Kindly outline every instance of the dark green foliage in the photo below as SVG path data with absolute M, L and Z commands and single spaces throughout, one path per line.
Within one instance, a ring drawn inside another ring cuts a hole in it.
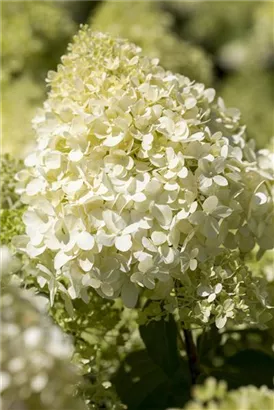
M 228 383 L 228 387 L 231 389 L 246 385 L 254 385 L 258 387 L 265 385 L 269 387 L 273 385 L 274 370 L 273 333 L 271 330 L 248 329 L 242 330 L 227 331 L 222 334 L 216 328 L 212 328 L 200 336 L 197 345 L 201 363 L 204 373 L 201 377 L 201 381 L 210 375 L 220 380 L 224 380 Z
M 177 327 L 173 317 L 171 315 L 168 320 L 162 319 L 158 321 L 152 321 L 146 325 L 141 325 L 139 329 L 141 336 L 146 347 L 146 350 L 142 350 L 129 354 L 121 365 L 113 380 L 118 394 L 124 403 L 128 405 L 128 410 L 156 409 L 161 410 L 174 406 L 182 406 L 190 399 L 190 379 L 186 360 L 181 359 L 177 343 Z
M 170 376 L 176 372 L 180 364 L 180 358 L 177 345 L 177 326 L 173 316 L 169 316 L 169 320 L 163 320 L 153 321 L 148 324 L 142 325 L 139 328 L 140 334 L 150 357 L 160 368 L 164 370 L 166 374 Z
M 163 410 L 173 406 L 183 407 L 190 397 L 191 387 L 189 370 L 187 361 L 182 358 L 178 345 L 178 329 L 174 319 L 171 315 L 168 320 L 163 319 L 155 321 L 151 321 L 146 325 L 142 324 L 139 328 L 140 334 L 147 349 L 130 353 L 121 364 L 113 379 L 117 392 L 122 402 L 128 405 L 128 410 L 156 409 Z M 273 333 L 269 330 L 250 329 L 240 330 L 228 330 L 221 333 L 215 326 L 199 335 L 197 342 L 197 351 L 201 368 L 201 374 L 196 381 L 198 384 L 202 383 L 209 377 L 214 377 L 218 380 L 226 381 L 230 390 L 242 386 L 253 385 L 258 387 L 265 385 L 272 388 L 274 373 Z
M 258 387 L 265 385 L 272 389 L 273 384 L 274 370 L 274 358 L 257 350 L 248 349 L 237 353 L 226 360 L 224 366 L 220 370 L 213 370 L 210 374 L 220 380 L 226 380 L 230 389 L 233 389 L 242 386 L 254 385 Z

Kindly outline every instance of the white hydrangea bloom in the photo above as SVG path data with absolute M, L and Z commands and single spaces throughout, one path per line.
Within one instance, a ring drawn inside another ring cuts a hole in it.
M 143 57 L 139 48 L 125 41 L 83 28 L 75 38 L 57 71 L 49 73 L 48 79 L 51 89 L 43 109 L 33 122 L 37 137 L 37 150 L 26 159 L 27 169 L 18 173 L 19 191 L 28 208 L 24 216 L 27 236 L 18 238 L 18 248 L 39 261 L 40 274 L 55 292 L 57 288 L 68 293 L 70 298 L 87 297 L 86 289 L 91 286 L 101 295 L 108 298 L 122 297 L 127 306 L 135 306 L 141 288 L 153 290 L 161 283 L 169 290 L 174 278 L 181 280 L 188 271 L 199 274 L 204 268 L 204 263 L 220 264 L 222 254 L 228 249 L 248 252 L 257 242 L 263 250 L 273 247 L 271 222 L 272 202 L 269 187 L 272 177 L 258 168 L 254 152 L 245 142 L 245 127 L 239 125 L 240 114 L 238 110 L 226 108 L 221 99 L 215 100 L 215 91 L 180 75 L 174 75 L 160 67 L 157 60 Z M 215 288 L 209 294 L 218 294 Z

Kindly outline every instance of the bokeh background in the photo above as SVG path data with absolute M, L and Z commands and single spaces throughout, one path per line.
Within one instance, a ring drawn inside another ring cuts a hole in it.
M 109 0 L 92 1 L 2 1 L 2 75 L 1 79 L 2 97 L 2 148 L 4 153 L 9 153 L 17 157 L 22 157 L 31 149 L 34 139 L 31 126 L 31 121 L 36 111 L 42 104 L 47 92 L 45 78 L 48 70 L 55 70 L 69 43 L 81 24 L 89 24 L 96 30 L 109 32 L 116 36 L 124 37 L 141 46 L 144 53 L 160 59 L 160 64 L 166 68 L 217 89 L 218 95 L 224 99 L 226 106 L 239 108 L 242 113 L 242 121 L 247 125 L 248 137 L 256 140 L 257 149 L 270 147 L 273 134 L 273 111 L 274 89 L 273 84 L 274 50 L 273 41 L 274 3 L 270 1 L 116 1 Z

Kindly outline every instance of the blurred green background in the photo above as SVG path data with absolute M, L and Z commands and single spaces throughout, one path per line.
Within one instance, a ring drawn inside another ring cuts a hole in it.
M 2 149 L 4 153 L 8 152 L 17 157 L 23 157 L 32 147 L 34 137 L 31 127 L 31 121 L 36 111 L 43 103 L 47 91 L 45 79 L 48 70 L 54 70 L 80 24 L 90 24 L 96 31 L 105 31 L 128 39 L 142 47 L 144 54 L 160 59 L 160 64 L 166 69 L 186 75 L 191 79 L 215 88 L 227 106 L 239 108 L 242 112 L 242 121 L 247 125 L 248 137 L 256 140 L 257 148 L 269 146 L 273 134 L 274 66 L 274 35 L 273 31 L 274 15 L 274 3 L 270 1 L 170 1 L 113 1 L 109 0 L 93 1 L 28 1 L 2 1 L 2 8 Z

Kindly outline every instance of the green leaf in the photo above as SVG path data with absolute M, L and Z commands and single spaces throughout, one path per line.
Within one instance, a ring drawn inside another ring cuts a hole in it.
M 227 357 L 240 351 L 248 349 L 264 352 L 264 353 L 274 357 L 273 347 L 274 333 L 273 329 L 262 330 L 258 329 L 246 329 L 242 330 L 235 331 L 225 332 L 228 337 L 227 342 L 223 345 L 224 355 Z
M 182 360 L 176 373 L 170 378 L 151 358 L 146 350 L 130 353 L 120 366 L 112 381 L 122 402 L 128 406 L 128 410 L 163 410 L 173 406 L 182 407 L 190 398 L 190 383 L 188 379 L 188 367 L 186 362 Z
M 237 388 L 241 386 L 252 384 L 258 387 L 262 385 L 273 386 L 274 368 L 274 356 L 272 348 L 273 340 L 272 330 L 247 329 L 243 330 L 231 330 L 227 331 L 222 334 L 214 327 L 213 327 L 198 338 L 198 350 L 203 371 L 199 382 L 202 382 L 207 376 L 212 376 L 220 380 L 226 380 L 229 388 Z
M 175 373 L 179 367 L 180 363 L 180 358 L 177 343 L 177 328 L 176 323 L 172 315 L 169 315 L 168 320 L 163 319 L 156 321 L 154 320 L 146 324 L 139 327 L 140 334 L 146 347 L 148 353 L 150 357 L 167 375 L 171 375 Z
M 224 364 L 227 359 L 239 352 L 249 349 L 264 352 L 264 353 L 274 357 L 274 353 L 272 348 L 274 331 L 270 329 L 266 330 L 255 329 L 233 330 L 228 330 L 222 333 L 218 331 L 214 325 L 208 331 L 204 331 L 202 335 L 198 337 L 197 345 L 199 357 L 202 364 L 207 367 L 221 366 L 221 360 Z
M 187 362 L 180 357 L 177 342 L 177 327 L 174 318 L 170 315 L 168 320 L 161 319 L 157 321 L 154 320 L 145 325 L 139 327 L 140 333 L 146 348 L 145 350 L 130 353 L 121 365 L 113 379 L 117 392 L 123 403 L 127 405 L 129 410 L 136 410 L 151 409 L 164 410 L 169 407 L 181 407 L 190 399 L 190 376 Z M 151 306 L 151 302 L 148 302 L 146 307 Z
M 254 385 L 258 387 L 265 385 L 270 388 L 273 387 L 274 369 L 274 358 L 262 352 L 251 349 L 237 353 L 228 359 L 223 367 L 220 375 L 218 371 L 213 372 L 213 376 L 220 379 L 223 375 L 227 375 L 225 379 L 228 383 L 229 388 L 235 388 L 246 385 Z
M 204 330 L 202 334 L 198 337 L 197 344 L 197 349 L 198 353 L 201 363 L 208 365 L 210 365 L 214 356 L 215 356 L 216 352 L 216 351 L 220 345 L 221 341 L 221 337 L 222 337 L 215 325 L 210 328 L 210 329 L 206 331 Z
M 155 363 L 154 364 L 145 350 L 142 351 L 134 352 L 128 355 L 127 357 L 121 365 L 113 380 L 115 386 L 118 394 L 122 401 L 124 403 L 128 406 L 129 410 L 138 409 L 144 400 L 154 393 L 158 387 L 168 383 L 168 377 Z M 166 397 L 162 397 L 162 401 L 166 401 Z

